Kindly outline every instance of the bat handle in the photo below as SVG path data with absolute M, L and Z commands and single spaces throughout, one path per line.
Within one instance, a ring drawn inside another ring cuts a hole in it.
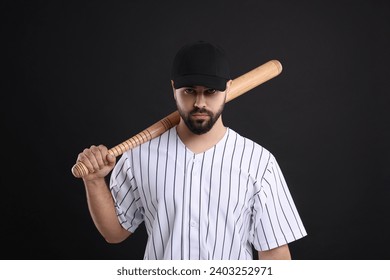
M 89 174 L 89 171 L 85 165 L 82 162 L 78 162 L 72 167 L 71 171 L 74 176 L 74 177 L 79 178 L 83 177 Z
M 173 127 L 179 123 L 180 117 L 177 110 L 166 117 L 157 122 L 134 136 L 108 150 L 108 154 L 109 153 L 116 157 L 123 154 L 124 152 L 140 145 L 160 135 L 166 131 Z M 82 162 L 78 161 L 71 169 L 72 173 L 76 178 L 80 178 L 85 176 L 89 174 L 89 170 Z
M 90 173 L 88 169 L 82 162 L 78 161 L 72 168 L 71 171 L 74 176 L 74 177 L 79 178 L 83 177 L 89 174 Z M 119 154 L 115 154 L 115 150 L 114 152 L 113 149 L 111 149 L 107 152 L 114 156 L 119 156 Z
M 79 161 L 75 163 L 71 170 L 72 174 L 77 178 L 80 178 L 85 176 L 89 174 L 90 173 L 88 169 L 82 162 Z M 116 154 L 114 150 L 113 152 L 113 149 L 111 149 L 107 152 L 114 156 L 119 156 L 119 154 Z

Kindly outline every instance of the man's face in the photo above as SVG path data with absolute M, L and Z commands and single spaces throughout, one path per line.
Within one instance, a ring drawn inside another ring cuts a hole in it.
M 178 110 L 180 115 L 189 129 L 195 134 L 200 135 L 208 132 L 219 118 L 223 110 L 226 97 L 226 91 L 220 91 L 202 86 L 191 86 L 177 89 L 174 89 L 175 98 Z

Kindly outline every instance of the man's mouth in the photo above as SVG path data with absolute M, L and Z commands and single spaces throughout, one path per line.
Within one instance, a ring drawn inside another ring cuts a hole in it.
M 197 114 L 192 114 L 192 117 L 196 119 L 204 119 L 209 118 L 209 115 L 207 114 L 203 114 L 195 113 Z

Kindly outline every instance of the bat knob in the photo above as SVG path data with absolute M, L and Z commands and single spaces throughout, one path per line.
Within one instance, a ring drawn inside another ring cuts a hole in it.
M 77 178 L 80 178 L 85 176 L 89 174 L 89 171 L 85 165 L 81 162 L 77 162 L 72 168 L 71 170 L 73 175 Z

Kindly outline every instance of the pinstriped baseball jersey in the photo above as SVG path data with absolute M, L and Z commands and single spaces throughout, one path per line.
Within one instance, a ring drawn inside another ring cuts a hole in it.
M 263 147 L 228 128 L 223 138 L 213 147 L 202 153 L 194 154 L 180 140 L 174 127 L 160 136 L 123 154 L 117 163 L 111 175 L 110 187 L 115 203 L 118 218 L 123 227 L 132 232 L 144 221 L 148 237 L 144 259 L 252 259 L 252 245 L 259 251 L 271 249 L 304 237 L 306 232 L 279 166 L 273 155 Z

